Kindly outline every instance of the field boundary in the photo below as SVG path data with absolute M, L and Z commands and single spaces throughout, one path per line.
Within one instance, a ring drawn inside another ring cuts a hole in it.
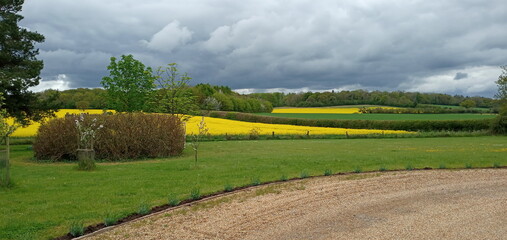
M 267 116 L 246 113 L 234 112 L 214 111 L 209 114 L 210 117 L 250 122 L 273 124 L 279 124 L 303 126 L 324 127 L 340 128 L 359 129 L 395 130 L 416 131 L 472 131 L 487 130 L 490 128 L 492 120 L 490 119 L 468 120 L 356 120 L 314 119 L 292 118 L 287 118 Z
M 265 182 L 258 185 L 250 185 L 237 187 L 229 191 L 220 191 L 203 196 L 196 200 L 187 199 L 182 201 L 176 206 L 171 206 L 168 204 L 161 205 L 153 207 L 148 214 L 144 215 L 136 213 L 131 214 L 124 218 L 119 220 L 118 223 L 111 226 L 106 226 L 103 222 L 85 227 L 84 235 L 77 237 L 73 237 L 70 233 L 53 239 L 58 240 L 62 240 L 73 239 L 77 240 L 96 235 L 103 232 L 111 230 L 129 223 L 135 222 L 171 211 L 201 203 L 207 201 L 255 189 L 273 185 L 277 185 L 292 182 L 296 182 L 310 179 L 321 178 L 336 176 L 363 175 L 377 173 L 404 172 L 423 171 L 450 171 L 467 170 L 490 169 L 507 169 L 507 166 L 497 166 L 495 167 L 453 168 L 447 168 L 443 169 L 427 167 L 421 168 L 415 168 L 410 170 L 404 169 L 397 169 L 381 171 L 379 170 L 359 172 L 361 173 L 353 172 L 340 172 L 329 175 L 319 175 L 304 177 L 297 177 L 285 180 L 278 180 Z

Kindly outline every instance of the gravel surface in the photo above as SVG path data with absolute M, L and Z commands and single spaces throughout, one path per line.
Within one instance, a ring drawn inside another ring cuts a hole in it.
M 374 173 L 316 178 L 265 186 L 206 201 L 190 206 L 168 211 L 137 221 L 128 223 L 92 236 L 85 239 L 507 239 L 507 169 L 483 169 L 479 170 L 442 170 Z

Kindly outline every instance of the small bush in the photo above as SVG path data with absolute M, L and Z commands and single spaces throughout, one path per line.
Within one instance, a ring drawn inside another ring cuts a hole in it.
M 144 203 L 140 205 L 138 209 L 138 212 L 136 213 L 143 215 L 145 215 L 149 213 L 151 209 L 150 208 L 148 204 Z
M 111 226 L 117 223 L 118 221 L 118 216 L 117 216 L 113 214 L 109 214 L 104 218 L 104 222 L 105 226 Z
M 84 233 L 84 228 L 83 223 L 79 222 L 73 222 L 71 225 L 69 230 L 70 234 L 74 237 L 82 236 Z
M 231 184 L 225 184 L 224 187 L 224 191 L 227 192 L 231 192 L 234 188 Z
M 260 179 L 256 177 L 257 178 L 252 178 L 251 181 L 251 185 L 253 186 L 257 186 L 261 184 L 261 183 Z
M 409 171 L 414 170 L 414 168 L 412 164 L 407 164 L 405 168 L 405 169 Z
M 470 163 L 466 163 L 465 166 L 465 168 L 469 169 L 472 168 L 472 164 Z
M 163 114 L 152 114 L 131 113 L 127 114 L 101 115 L 85 115 L 85 121 L 90 121 L 94 118 L 105 126 L 97 133 L 94 147 L 96 159 L 118 160 L 123 159 L 149 158 L 173 156 L 178 155 L 184 150 L 184 144 L 185 134 L 182 123 L 177 117 Z M 41 126 L 35 138 L 33 148 L 36 159 L 41 160 L 51 160 L 55 161 L 70 160 L 76 160 L 76 149 L 78 148 L 77 135 L 77 130 L 75 124 L 78 115 L 68 115 L 63 118 L 59 118 L 51 120 Z
M 326 169 L 324 172 L 324 176 L 328 176 L 332 175 L 332 171 L 330 169 Z
M 353 172 L 356 173 L 361 173 L 362 171 L 363 170 L 359 167 L 356 167 Z
M 200 189 L 199 188 L 195 188 L 191 190 L 190 197 L 191 200 L 199 200 L 201 197 Z
M 507 135 L 507 113 L 503 113 L 505 114 L 502 114 L 493 119 L 491 122 L 490 130 L 492 134 L 503 135 Z
M 380 166 L 379 171 L 383 172 L 388 170 L 387 167 L 383 166 Z
M 251 140 L 255 140 L 259 139 L 260 132 L 260 128 L 256 127 L 252 128 L 249 132 L 249 139 Z
M 308 178 L 309 176 L 308 172 L 304 171 L 302 171 L 300 175 L 300 177 L 304 179 L 304 178 Z
M 439 167 L 439 169 L 446 169 L 446 165 L 444 164 L 440 164 Z
M 501 166 L 498 162 L 494 162 L 493 165 L 494 168 L 500 168 Z
M 180 201 L 176 195 L 177 194 L 169 194 L 168 199 L 168 205 L 173 207 L 179 205 L 180 203 Z
M 287 181 L 288 179 L 287 175 L 283 174 L 280 178 L 281 181 Z

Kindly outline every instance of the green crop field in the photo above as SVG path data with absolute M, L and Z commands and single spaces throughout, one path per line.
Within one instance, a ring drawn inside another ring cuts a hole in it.
M 486 119 L 491 119 L 497 116 L 494 114 L 339 114 L 317 113 L 257 113 L 257 115 L 288 118 L 320 119 L 329 119 L 352 120 L 463 120 Z
M 254 180 L 262 182 L 277 180 L 284 176 L 291 178 L 299 177 L 303 172 L 309 175 L 323 175 L 326 168 L 335 172 L 370 171 L 382 168 L 391 169 L 419 168 L 428 167 L 463 168 L 467 165 L 475 167 L 507 166 L 507 137 L 490 137 L 384 139 L 294 140 L 239 141 L 202 142 L 198 166 L 194 166 L 193 153 L 188 147 L 180 157 L 115 163 L 99 163 L 97 170 L 89 172 L 75 170 L 77 163 L 37 163 L 32 160 L 33 154 L 28 145 L 17 145 L 12 147 L 12 177 L 16 186 L 9 189 L 0 189 L 0 239 L 46 239 L 66 234 L 74 221 L 88 225 L 103 222 L 106 216 L 122 217 L 138 211 L 143 204 L 151 207 L 168 203 L 168 194 L 173 194 L 180 199 L 187 199 L 192 189 L 200 189 L 201 193 L 207 194 L 223 190 L 225 185 L 240 186 L 250 185 Z

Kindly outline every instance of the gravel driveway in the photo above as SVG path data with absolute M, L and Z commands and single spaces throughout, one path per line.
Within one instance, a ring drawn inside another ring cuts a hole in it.
M 247 190 L 158 214 L 138 221 L 128 223 L 86 238 L 87 239 L 507 239 L 507 169 L 481 169 L 477 170 L 440 170 L 374 173 L 340 176 L 322 177 L 265 186 Z

